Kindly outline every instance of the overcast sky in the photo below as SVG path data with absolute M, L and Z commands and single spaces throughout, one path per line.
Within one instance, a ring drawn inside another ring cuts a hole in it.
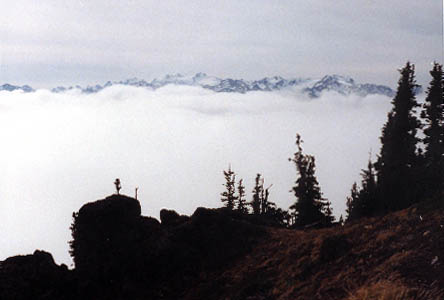
M 419 83 L 428 83 L 430 63 L 435 60 L 442 61 L 442 0 L 341 0 L 241 1 L 237 0 L 169 1 L 114 0 L 75 1 L 46 0 L 34 1 L 17 0 L 13 1 L 0 0 L 2 9 L 0 13 L 0 83 L 30 84 L 36 87 L 51 87 L 61 84 L 101 83 L 108 80 L 119 80 L 134 76 L 147 79 L 178 72 L 188 74 L 203 72 L 213 75 L 250 79 L 273 75 L 304 77 L 317 77 L 333 73 L 352 76 L 358 81 L 384 84 L 394 87 L 399 76 L 396 70 L 409 59 L 417 65 L 417 76 Z

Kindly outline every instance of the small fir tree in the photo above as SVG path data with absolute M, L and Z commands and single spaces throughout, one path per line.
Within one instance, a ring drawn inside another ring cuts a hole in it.
M 253 198 L 251 202 L 250 203 L 254 215 L 260 215 L 261 211 L 261 195 L 263 191 L 263 186 L 261 176 L 262 175 L 258 173 L 255 179 L 255 185 L 252 192 L 253 194 Z
M 243 184 L 243 180 L 241 179 L 240 179 L 237 186 L 238 195 L 237 198 L 237 211 L 246 214 L 248 213 L 248 209 L 246 205 L 245 194 L 245 188 Z
M 262 188 L 263 194 L 262 192 L 261 206 L 262 214 L 267 214 L 268 211 L 272 208 L 274 203 L 268 201 L 269 197 L 269 191 L 270 187 L 266 188 L 267 189 Z
M 362 183 L 361 181 L 362 188 L 359 193 L 359 203 L 360 207 L 361 215 L 367 217 L 375 215 L 377 209 L 376 204 L 377 189 L 374 165 L 369 158 L 368 164 L 366 170 L 362 170 L 361 177 L 362 175 Z
M 359 205 L 358 204 L 359 198 L 359 194 L 358 187 L 356 182 L 354 182 L 351 189 L 350 195 L 346 199 L 346 220 L 349 221 L 357 218 L 360 217 Z
M 324 213 L 326 205 L 326 199 L 322 198 L 322 194 L 317 180 L 315 176 L 315 160 L 314 156 L 303 154 L 302 145 L 302 141 L 299 133 L 296 137 L 296 143 L 298 150 L 294 155 L 294 157 L 289 159 L 291 161 L 295 164 L 299 176 L 295 183 L 295 185 L 292 189 L 297 201 L 290 207 L 295 217 L 295 224 L 298 226 L 303 226 L 315 223 L 323 223 L 326 217 Z
M 261 214 L 265 215 L 266 214 L 274 207 L 276 207 L 275 203 L 269 201 L 270 189 L 272 186 L 271 184 L 268 188 L 264 188 L 264 179 L 262 179 L 261 184 Z
M 116 194 L 118 195 L 120 194 L 121 186 L 121 182 L 119 178 L 116 178 L 114 183 L 116 190 Z
M 228 170 L 223 172 L 225 179 L 225 184 L 222 185 L 227 189 L 223 192 L 221 194 L 222 197 L 221 200 L 225 205 L 228 209 L 233 210 L 237 196 L 235 196 L 235 173 L 231 170 L 231 166 L 229 166 Z
M 366 217 L 375 215 L 376 211 L 375 203 L 376 199 L 376 182 L 374 169 L 374 165 L 369 158 L 367 169 L 362 170 L 361 177 L 362 175 L 361 189 L 358 189 L 356 182 L 352 185 L 351 193 L 346 202 L 347 207 L 346 211 L 347 215 L 347 221 L 354 220 L 358 219 L 362 217 Z

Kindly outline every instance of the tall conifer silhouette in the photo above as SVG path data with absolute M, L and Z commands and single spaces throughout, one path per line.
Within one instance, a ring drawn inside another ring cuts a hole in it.
M 416 145 L 418 141 L 416 134 L 420 124 L 415 114 L 415 109 L 418 105 L 415 98 L 415 91 L 417 87 L 415 80 L 414 69 L 414 65 L 407 62 L 406 66 L 400 70 L 401 76 L 398 83 L 398 87 L 396 95 L 392 101 L 393 107 L 388 116 L 388 122 L 383 126 L 382 135 L 380 139 L 382 144 L 381 151 L 376 164 L 378 191 L 378 209 L 381 211 L 388 211 L 401 209 L 406 207 L 413 203 L 417 197 L 418 186 L 414 178 L 418 160 L 417 150 Z
M 444 91 L 443 93 L 444 83 L 442 65 L 435 63 L 432 70 L 430 72 L 432 79 L 429 86 L 421 117 L 425 119 L 425 124 L 424 133 L 425 137 L 423 140 L 425 146 L 424 161 L 424 175 L 427 188 L 424 189 L 428 195 L 433 195 L 434 192 L 443 187 L 444 179 Z

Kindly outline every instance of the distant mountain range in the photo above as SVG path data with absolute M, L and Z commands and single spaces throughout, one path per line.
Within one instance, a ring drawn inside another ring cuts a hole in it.
M 366 83 L 364 84 L 356 83 L 352 78 L 338 75 L 327 75 L 319 79 L 298 78 L 288 79 L 278 76 L 268 77 L 258 80 L 249 80 L 225 78 L 220 78 L 208 75 L 204 73 L 198 73 L 193 76 L 186 76 L 179 74 L 167 75 L 162 78 L 153 80 L 149 82 L 142 79 L 133 78 L 122 81 L 114 82 L 109 81 L 102 85 L 88 85 L 87 87 L 75 86 L 66 87 L 60 86 L 50 90 L 55 93 L 62 93 L 71 90 L 79 90 L 83 93 L 96 93 L 108 87 L 115 85 L 124 85 L 148 88 L 154 90 L 167 85 L 174 85 L 197 86 L 217 92 L 245 93 L 253 91 L 266 91 L 289 90 L 300 91 L 312 98 L 316 98 L 326 91 L 333 91 L 343 95 L 356 94 L 362 96 L 374 94 L 392 97 L 396 94 L 391 88 L 386 86 Z M 4 90 L 9 91 L 20 90 L 24 92 L 31 92 L 36 91 L 28 85 L 20 86 L 16 86 L 8 84 L 0 85 L 0 91 Z
M 21 86 L 17 86 L 9 84 L 8 85 L 7 83 L 0 86 L 0 91 L 11 91 L 20 90 L 24 92 L 33 92 L 34 90 L 34 89 L 27 85 Z

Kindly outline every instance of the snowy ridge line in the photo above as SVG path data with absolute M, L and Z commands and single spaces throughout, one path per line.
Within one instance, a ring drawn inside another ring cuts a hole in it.
M 124 85 L 147 88 L 154 90 L 167 85 L 174 85 L 197 86 L 217 92 L 246 93 L 252 91 L 262 91 L 293 90 L 302 92 L 312 98 L 316 98 L 326 91 L 333 91 L 343 95 L 356 94 L 362 96 L 374 94 L 383 95 L 392 97 L 396 94 L 391 88 L 386 86 L 367 83 L 363 84 L 356 83 L 352 78 L 339 75 L 327 75 L 320 79 L 298 78 L 287 79 L 280 76 L 266 77 L 259 80 L 249 80 L 225 78 L 220 78 L 208 75 L 204 73 L 198 73 L 193 76 L 186 76 L 179 74 L 167 75 L 159 79 L 156 78 L 149 82 L 142 79 L 134 78 L 128 79 L 123 81 L 107 82 L 103 85 L 88 85 L 87 87 L 75 86 L 66 87 L 60 86 L 50 90 L 55 93 L 62 93 L 71 90 L 79 90 L 83 93 L 96 93 L 108 87 L 115 85 Z M 27 85 L 21 86 L 16 86 L 9 84 L 0 85 L 0 91 L 12 91 L 19 90 L 25 92 L 35 92 L 33 88 Z

